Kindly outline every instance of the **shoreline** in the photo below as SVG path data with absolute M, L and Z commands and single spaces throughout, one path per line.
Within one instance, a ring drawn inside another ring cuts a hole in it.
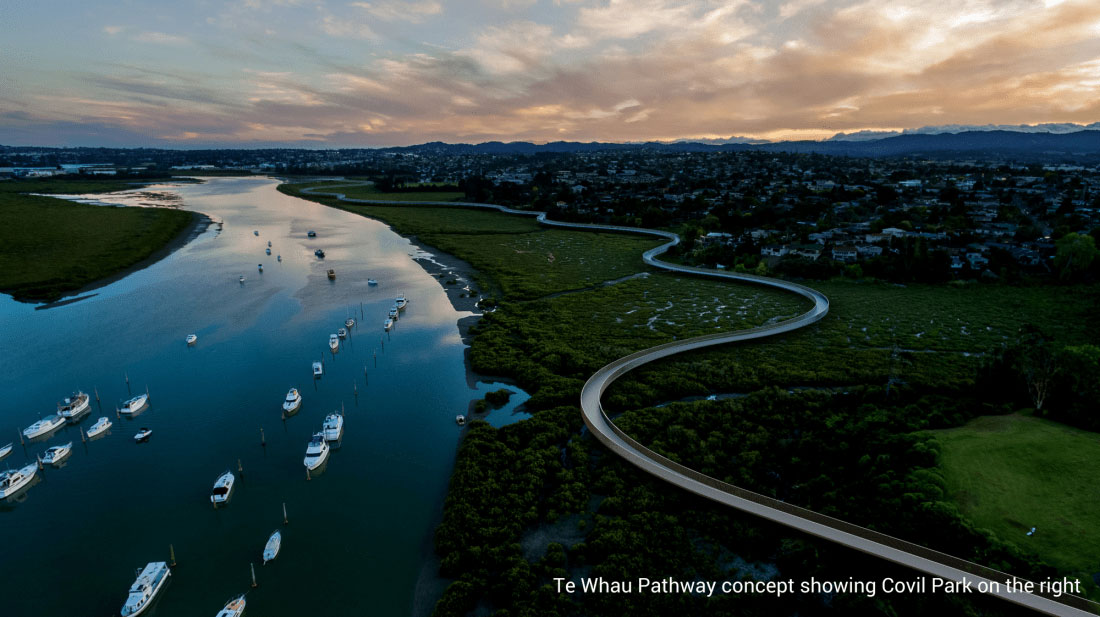
M 192 216 L 192 222 L 167 243 L 143 259 L 128 266 L 112 274 L 97 280 L 71 292 L 67 292 L 59 299 L 36 306 L 34 310 L 43 310 L 62 306 L 83 300 L 98 295 L 88 293 L 118 281 L 133 273 L 149 267 L 177 251 L 208 230 L 211 225 L 215 224 L 215 220 L 205 214 L 195 211 L 189 211 Z M 18 300 L 22 302 L 33 303 L 34 301 Z

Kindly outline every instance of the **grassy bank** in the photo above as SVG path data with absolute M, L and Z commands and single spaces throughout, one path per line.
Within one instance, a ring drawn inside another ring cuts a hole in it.
M 948 493 L 970 520 L 1070 573 L 1088 577 L 1100 568 L 1100 525 L 1100 491 L 1094 479 L 1100 476 L 1100 435 L 1038 418 L 1014 415 L 977 418 L 964 426 L 932 433 L 941 446 L 942 471 Z M 1034 536 L 1025 535 L 1033 527 L 1037 528 Z
M 373 185 L 365 184 L 357 186 L 345 186 L 337 190 L 349 198 L 375 200 L 420 202 L 427 201 L 454 201 L 461 200 L 465 195 L 459 191 L 435 191 L 423 190 L 382 192 Z M 323 187 L 346 185 L 348 181 L 320 181 L 286 186 L 295 188 L 308 187 Z
M 133 188 L 131 184 L 116 181 L 70 180 L 51 179 L 42 181 L 0 181 L 0 291 L 24 301 L 49 301 L 121 271 L 143 260 L 164 247 L 193 223 L 195 215 L 186 211 L 146 208 L 117 208 L 80 204 L 61 199 L 31 195 L 26 193 L 97 193 Z
M 505 609 L 511 614 L 565 615 L 772 614 L 1002 614 L 1006 606 L 982 597 L 915 595 L 869 599 L 861 596 L 723 597 L 560 595 L 551 586 L 554 577 L 601 576 L 618 581 L 639 577 L 836 579 L 837 573 L 867 579 L 910 576 L 887 564 L 693 497 L 642 474 L 596 444 L 583 430 L 576 398 L 585 379 L 606 362 L 630 352 L 676 338 L 757 325 L 804 311 L 802 300 L 776 291 L 650 271 L 640 263 L 639 253 L 657 242 L 649 238 L 530 228 L 534 221 L 491 212 L 424 207 L 350 206 L 330 199 L 310 198 L 384 221 L 474 265 L 500 304 L 477 325 L 469 356 L 476 371 L 513 378 L 533 396 L 526 404 L 533 418 L 499 429 L 474 421 L 461 445 L 436 542 L 444 575 L 455 579 L 435 609 L 439 617 Z M 1060 338 L 1088 337 L 1096 289 L 901 286 L 844 281 L 820 285 L 833 302 L 830 316 L 813 327 L 762 343 L 688 354 L 626 376 L 605 398 L 623 429 L 672 458 L 748 488 L 1034 578 L 1054 574 L 1030 556 L 974 528 L 945 497 L 934 441 L 924 429 L 962 424 L 985 408 L 971 393 L 981 359 L 1027 323 L 1042 324 Z M 742 394 L 740 398 L 652 407 L 656 403 L 715 392 Z M 566 252 L 575 262 L 561 268 Z

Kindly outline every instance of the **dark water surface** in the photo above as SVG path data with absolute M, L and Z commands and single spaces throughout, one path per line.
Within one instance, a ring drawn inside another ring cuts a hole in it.
M 0 445 L 15 441 L 15 450 L 0 467 L 20 467 L 53 444 L 75 441 L 73 454 L 61 468 L 47 468 L 24 496 L 0 505 L 0 614 L 14 616 L 90 616 L 118 614 L 136 569 L 153 560 L 168 560 L 171 543 L 179 564 L 153 613 L 160 617 L 214 615 L 231 595 L 249 590 L 251 562 L 260 586 L 249 593 L 247 615 L 404 615 L 410 610 L 416 581 L 447 484 L 460 432 L 453 421 L 479 393 L 468 387 L 455 312 L 438 283 L 408 257 L 418 249 L 381 223 L 277 193 L 272 179 L 222 178 L 199 184 L 156 189 L 221 222 L 167 258 L 96 291 L 86 299 L 43 310 L 0 296 Z M 102 402 L 79 425 L 85 429 L 103 414 L 116 423 L 109 434 L 83 445 L 75 427 L 64 428 L 45 441 L 19 446 L 16 432 L 56 409 L 56 402 L 73 390 L 97 388 Z M 307 481 L 302 459 L 310 434 L 341 404 L 346 410 L 345 437 L 322 473 Z M 212 484 L 221 471 L 238 466 L 244 465 L 229 506 L 214 510 L 208 500 Z M 116 402 L 127 395 L 126 374 L 135 395 L 148 387 L 152 405 L 136 419 L 115 419 Z M 327 351 L 327 339 L 353 311 L 358 323 L 335 357 Z M 411 301 L 391 335 L 382 334 L 384 316 L 400 291 Z M 275 528 L 283 531 L 283 549 L 276 562 L 260 567 L 263 544 Z M 290 386 L 300 387 L 305 402 L 297 415 L 281 421 L 281 402 Z M 135 205 L 164 199 L 145 190 L 104 199 Z M 149 443 L 135 445 L 132 434 L 145 425 L 155 431 Z M 313 381 L 309 365 L 326 355 L 324 378 Z M 189 332 L 200 338 L 191 348 L 183 342 Z M 323 262 L 312 255 L 316 247 L 328 253 Z M 290 523 L 283 526 L 282 503 L 286 502 Z M 327 280 L 326 269 L 336 269 L 336 281 Z

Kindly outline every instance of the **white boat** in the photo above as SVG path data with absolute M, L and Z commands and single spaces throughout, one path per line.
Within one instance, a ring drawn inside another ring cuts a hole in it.
M 387 319 L 384 324 L 384 328 L 387 332 L 391 330 L 393 326 L 393 322 L 394 323 L 392 319 Z
M 122 617 L 131 617 L 142 614 L 153 602 L 158 593 L 163 589 L 165 583 L 171 574 L 167 564 L 163 562 L 150 562 L 140 572 L 130 588 L 128 597 L 120 612 Z
M 23 433 L 26 438 L 31 439 L 48 434 L 56 430 L 65 423 L 65 418 L 55 414 L 43 418 L 25 429 Z
M 7 470 L 0 473 L 0 498 L 5 498 L 11 496 L 30 483 L 34 478 L 38 470 L 37 464 L 31 464 L 17 470 Z
M 402 294 L 396 298 L 396 305 L 399 310 L 403 310 L 407 307 L 408 302 L 407 298 Z
M 110 428 L 114 424 L 106 417 L 100 417 L 87 431 L 87 437 L 91 438 L 99 435 Z
M 190 345 L 194 344 L 197 340 L 197 335 L 193 334 L 190 334 L 186 336 L 185 341 L 188 345 Z
M 329 447 L 323 432 L 318 432 L 313 435 L 307 449 L 304 459 L 304 464 L 307 469 L 312 471 L 321 465 L 326 461 L 330 451 Z
M 342 438 L 344 420 L 343 415 L 335 412 L 327 415 L 322 426 L 323 430 L 324 436 L 327 441 L 338 441 Z
M 270 535 L 263 552 L 263 563 L 265 566 L 268 561 L 274 560 L 277 556 L 281 548 L 281 533 L 277 530 Z
M 463 415 L 458 415 L 455 419 L 456 423 L 460 426 L 462 426 L 466 424 L 466 417 Z
M 291 388 L 287 394 L 283 406 L 284 411 L 289 412 L 297 411 L 302 402 L 302 398 L 299 392 L 296 388 Z
M 313 362 L 312 367 L 313 373 L 315 377 L 320 377 L 323 373 L 323 362 Z
M 11 452 L 13 448 L 13 444 L 9 442 L 6 446 L 0 447 L 0 460 L 6 458 Z
M 212 503 L 216 505 L 225 503 L 229 501 L 235 481 L 235 475 L 230 471 L 226 469 L 215 481 L 210 499 Z
M 337 336 L 342 339 L 346 338 L 348 333 L 346 329 L 344 328 L 339 328 L 337 332 Z
M 240 617 L 244 612 L 246 604 L 245 595 L 241 594 L 227 602 L 224 608 L 218 613 L 216 617 Z
M 143 442 L 148 440 L 152 433 L 151 429 L 143 427 L 135 434 L 134 439 L 137 443 Z
M 378 281 L 372 278 L 367 278 L 367 282 L 369 286 L 374 286 L 378 285 Z
M 242 274 L 239 278 L 239 282 L 243 284 L 245 280 L 245 278 Z
M 395 321 L 397 321 L 397 309 L 395 308 L 391 308 L 389 313 L 385 316 Z
M 45 464 L 58 464 L 70 455 L 71 455 L 72 444 L 71 440 L 68 444 L 53 446 L 47 449 L 41 461 Z
M 330 349 L 334 352 L 338 351 L 339 345 L 339 338 L 337 334 L 331 334 L 329 340 L 329 345 Z
M 349 329 L 355 326 L 356 322 L 357 321 L 353 318 L 349 318 L 345 320 L 345 326 Z
M 118 413 L 125 415 L 133 415 L 142 410 L 147 405 L 148 399 L 148 394 L 141 394 L 128 400 L 121 402 L 119 408 L 117 408 Z
M 57 405 L 57 414 L 62 417 L 68 420 L 75 420 L 79 418 L 90 409 L 90 398 L 88 394 L 79 391 L 67 397 Z

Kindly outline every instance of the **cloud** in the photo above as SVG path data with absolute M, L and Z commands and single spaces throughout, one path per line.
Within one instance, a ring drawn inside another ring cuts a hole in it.
M 443 10 L 443 5 L 435 0 L 406 1 L 396 0 L 381 0 L 374 2 L 354 2 L 350 5 L 364 10 L 376 18 L 386 21 L 397 21 L 420 22 L 429 17 L 441 14 Z
M 117 35 L 124 30 L 124 26 L 113 25 L 109 25 L 103 27 L 102 31 L 107 34 L 111 36 Z
M 153 31 L 146 31 L 134 35 L 132 39 L 139 42 L 163 45 L 184 45 L 190 43 L 188 37 Z
M 367 24 L 330 15 L 325 15 L 320 22 L 320 29 L 329 36 L 340 38 L 365 39 L 378 39 L 377 35 Z

